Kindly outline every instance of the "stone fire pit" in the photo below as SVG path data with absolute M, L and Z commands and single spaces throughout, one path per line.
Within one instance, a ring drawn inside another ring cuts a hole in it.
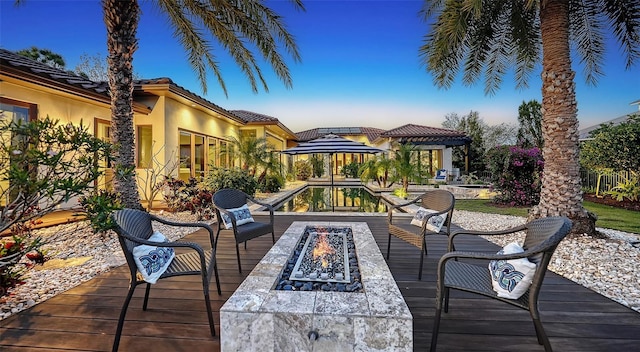
M 412 316 L 366 223 L 322 222 L 294 222 L 223 306 L 220 311 L 221 351 L 413 351 Z M 351 228 L 356 248 L 361 279 L 364 289 L 360 292 L 287 291 L 274 289 L 301 236 L 307 226 Z

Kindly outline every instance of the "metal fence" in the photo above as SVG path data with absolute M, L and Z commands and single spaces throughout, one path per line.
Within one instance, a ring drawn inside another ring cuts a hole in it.
M 619 183 L 624 182 L 631 177 L 631 173 L 628 171 L 624 171 L 600 173 L 591 170 L 581 169 L 582 189 L 588 192 L 601 193 L 609 191 Z M 598 184 L 598 178 L 600 179 Z

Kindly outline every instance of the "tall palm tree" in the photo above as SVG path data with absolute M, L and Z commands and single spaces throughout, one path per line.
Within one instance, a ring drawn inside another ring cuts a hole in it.
M 435 83 L 441 87 L 450 87 L 459 71 L 463 71 L 462 81 L 469 86 L 484 75 L 486 93 L 491 94 L 498 88 L 506 71 L 513 66 L 518 87 L 525 87 L 529 76 L 542 55 L 542 124 L 544 143 L 543 153 L 545 164 L 540 203 L 529 213 L 532 218 L 563 215 L 573 219 L 573 233 L 594 233 L 595 219 L 583 208 L 578 159 L 579 154 L 577 108 L 574 79 L 571 60 L 571 44 L 575 47 L 579 56 L 584 64 L 587 82 L 595 84 L 598 76 L 602 74 L 602 65 L 606 30 L 611 28 L 616 39 L 625 51 L 627 69 L 640 57 L 640 2 L 636 0 L 458 0 L 426 0 L 422 11 L 427 21 L 431 21 L 431 28 L 418 52 L 427 70 L 433 74 Z
M 253 91 L 257 93 L 259 83 L 266 92 L 269 88 L 252 48 L 253 46 L 287 87 L 291 87 L 292 81 L 289 70 L 280 51 L 284 51 L 296 61 L 300 60 L 297 46 L 284 25 L 283 19 L 260 0 L 213 0 L 204 2 L 195 0 L 156 0 L 148 2 L 167 15 L 175 35 L 188 53 L 189 61 L 200 81 L 203 93 L 207 90 L 206 78 L 207 68 L 211 69 L 226 94 L 227 90 L 212 46 L 207 37 L 215 38 L 220 46 L 229 53 L 249 80 Z M 111 92 L 112 128 L 112 140 L 117 146 L 114 157 L 115 175 L 114 187 L 126 207 L 141 208 L 135 177 L 132 97 L 133 87 L 133 55 L 138 45 L 136 36 L 140 13 L 138 0 L 101 0 L 107 32 L 109 85 Z M 302 0 L 290 0 L 296 8 L 303 9 Z

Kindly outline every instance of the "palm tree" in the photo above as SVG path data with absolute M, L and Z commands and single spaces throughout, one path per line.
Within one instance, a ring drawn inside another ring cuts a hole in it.
M 577 107 L 570 49 L 573 43 L 585 67 L 587 82 L 594 84 L 601 73 L 606 29 L 610 26 L 616 39 L 625 50 L 627 69 L 640 57 L 640 2 L 636 0 L 510 0 L 456 1 L 426 0 L 422 13 L 426 20 L 433 20 L 431 28 L 418 52 L 427 70 L 433 74 L 435 83 L 441 87 L 450 87 L 459 70 L 463 70 L 463 82 L 468 85 L 474 83 L 483 75 L 485 80 L 485 94 L 493 93 L 501 83 L 502 78 L 509 67 L 515 67 L 515 75 L 518 87 L 526 87 L 529 75 L 542 55 L 542 124 L 544 143 L 543 153 L 545 164 L 540 203 L 531 210 L 530 218 L 563 215 L 573 219 L 573 233 L 594 233 L 595 221 L 582 206 L 582 199 L 578 158 L 579 153 Z
M 189 61 L 200 81 L 203 93 L 207 91 L 206 76 L 207 67 L 211 69 L 226 95 L 227 91 L 211 43 L 205 38 L 209 36 L 216 38 L 221 47 L 228 52 L 247 77 L 254 92 L 258 92 L 258 81 L 267 92 L 267 83 L 251 47 L 255 47 L 264 60 L 269 63 L 275 73 L 287 87 L 291 87 L 292 82 L 289 70 L 280 51 L 285 50 L 296 62 L 300 59 L 297 47 L 292 36 L 288 33 L 281 17 L 259 0 L 195 1 L 157 0 L 148 2 L 167 15 L 177 37 L 188 54 Z M 115 172 L 114 190 L 120 195 L 124 207 L 141 208 L 136 184 L 134 164 L 134 143 L 132 102 L 133 82 L 133 55 L 138 45 L 136 36 L 140 12 L 139 1 L 101 0 L 107 32 L 109 86 L 111 91 L 112 129 L 112 140 L 117 147 L 113 157 Z M 297 9 L 304 9 L 301 0 L 290 0 Z
M 406 143 L 400 143 L 394 150 L 394 157 L 393 164 L 395 168 L 395 176 L 402 181 L 402 189 L 406 195 L 408 190 L 409 182 L 416 176 L 418 171 L 416 159 L 414 153 L 416 146 Z
M 255 176 L 258 166 L 262 165 L 268 157 L 268 147 L 266 138 L 259 138 L 252 136 L 241 136 L 237 138 L 230 136 L 228 138 L 231 144 L 232 150 L 226 151 L 222 151 L 222 153 L 231 152 L 238 157 L 241 168 L 248 171 L 250 175 Z

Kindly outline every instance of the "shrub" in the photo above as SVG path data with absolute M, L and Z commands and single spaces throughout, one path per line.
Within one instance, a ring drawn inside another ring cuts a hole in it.
M 198 221 L 211 219 L 215 213 L 212 198 L 214 193 L 203 184 L 198 184 L 195 178 L 190 178 L 188 182 L 171 177 L 166 180 L 165 185 L 165 190 L 163 196 L 169 210 L 173 212 L 184 211 L 189 211 L 193 214 L 195 214 Z
M 296 179 L 299 180 L 306 180 L 311 176 L 312 172 L 312 167 L 308 161 L 304 160 L 297 160 L 294 165 L 295 169 Z
M 349 178 L 358 178 L 359 174 L 360 164 L 356 162 L 352 162 L 342 167 L 341 172 L 341 174 Z
M 117 194 L 113 192 L 105 190 L 100 190 L 89 195 L 81 197 L 79 201 L 90 222 L 90 226 L 95 233 L 105 232 L 114 228 L 115 224 L 111 216 L 112 212 L 124 208 Z
M 325 171 L 324 166 L 324 160 L 323 156 L 314 155 L 308 160 L 311 164 L 312 168 L 312 173 L 314 177 L 322 177 Z
M 631 201 L 638 201 L 640 198 L 640 173 L 636 172 L 631 172 L 630 177 L 623 181 L 618 183 L 619 184 L 606 193 L 612 196 L 616 200 L 620 202 L 624 200 L 625 198 Z
M 246 170 L 235 168 L 231 169 L 221 168 L 215 168 L 207 175 L 204 181 L 204 188 L 214 191 L 221 189 L 228 188 L 239 189 L 251 196 L 255 195 L 258 185 L 257 180 Z
M 258 182 L 258 187 L 261 192 L 270 193 L 274 193 L 279 191 L 283 187 L 285 182 L 283 177 L 279 175 L 275 174 L 268 174 Z
M 508 204 L 514 206 L 526 206 L 538 203 L 540 198 L 541 180 L 544 163 L 539 148 L 526 149 L 516 146 L 499 146 L 489 150 L 487 154 L 488 167 L 492 173 L 492 180 L 493 188 L 500 193 L 494 198 L 494 202 L 504 204 Z

